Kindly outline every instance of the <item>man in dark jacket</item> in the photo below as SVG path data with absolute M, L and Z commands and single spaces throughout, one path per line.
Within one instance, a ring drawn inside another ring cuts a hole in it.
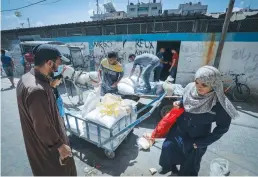
M 11 88 L 15 88 L 13 76 L 14 68 L 14 63 L 11 57 L 10 57 L 5 54 L 5 50 L 1 49 L 1 58 L 2 66 L 6 74 L 12 85 L 11 84 Z
M 34 48 L 33 52 L 35 56 L 35 68 L 29 72 L 22 76 L 17 86 L 17 99 L 21 123 L 27 154 L 32 170 L 34 176 L 76 176 L 77 174 L 75 164 L 69 144 L 68 138 L 66 134 L 64 124 L 57 107 L 54 94 L 50 85 L 50 76 L 58 67 L 61 63 L 61 53 L 50 45 L 42 44 Z

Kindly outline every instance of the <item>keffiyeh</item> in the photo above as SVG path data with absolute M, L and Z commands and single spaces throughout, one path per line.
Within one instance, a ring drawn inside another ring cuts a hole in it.
M 223 85 L 220 72 L 215 68 L 211 66 L 204 66 L 197 70 L 197 71 L 195 75 L 195 80 L 198 79 L 212 88 L 214 90 L 209 93 L 205 95 L 199 95 L 196 88 L 195 83 L 191 83 L 187 85 L 184 91 L 183 100 L 183 104 L 186 112 L 194 113 L 198 114 L 203 113 L 210 112 L 212 108 L 216 105 L 217 101 L 219 101 L 221 105 L 229 115 L 232 119 L 238 116 L 237 110 L 235 108 L 229 100 L 224 94 Z

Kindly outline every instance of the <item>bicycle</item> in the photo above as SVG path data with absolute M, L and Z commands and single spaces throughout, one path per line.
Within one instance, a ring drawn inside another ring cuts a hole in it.
M 234 81 L 230 80 L 231 84 L 225 89 L 224 88 L 225 95 L 231 88 L 232 92 L 232 97 L 234 101 L 245 101 L 250 95 L 250 88 L 245 84 L 243 84 L 239 82 L 239 78 L 240 76 L 244 76 L 246 74 L 230 74 L 230 76 L 234 76 L 233 80 Z M 235 86 L 233 88 L 233 86 L 235 82 Z M 227 81 L 222 81 L 225 82 L 229 82 Z

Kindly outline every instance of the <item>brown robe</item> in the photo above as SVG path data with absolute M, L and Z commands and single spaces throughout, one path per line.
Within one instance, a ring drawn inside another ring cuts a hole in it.
M 34 176 L 76 176 L 77 174 L 74 159 L 69 157 L 64 166 L 60 166 L 58 148 L 63 144 L 70 145 L 65 130 L 64 123 L 59 114 L 54 95 L 52 89 L 49 84 L 49 79 L 35 70 L 33 69 L 22 77 L 17 86 L 17 98 L 20 118 L 27 154 L 32 170 Z

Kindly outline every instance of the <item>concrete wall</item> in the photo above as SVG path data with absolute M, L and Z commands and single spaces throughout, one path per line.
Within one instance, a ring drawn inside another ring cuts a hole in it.
M 122 63 L 124 64 L 128 63 L 128 56 L 132 53 L 138 55 L 146 52 L 155 54 L 157 51 L 157 45 L 158 41 L 180 41 L 181 43 L 180 48 L 178 70 L 177 77 L 177 83 L 185 85 L 193 80 L 194 74 L 198 68 L 204 65 L 213 65 L 220 35 L 219 33 L 168 33 L 166 34 L 156 34 L 134 35 L 90 36 L 80 36 L 56 38 L 52 40 L 64 42 L 70 45 L 84 46 L 83 55 L 85 60 L 89 62 L 89 70 L 95 70 L 99 65 L 101 59 L 106 56 L 107 52 L 112 50 L 117 51 L 122 59 Z M 229 33 L 226 39 L 219 69 L 223 72 L 224 75 L 229 76 L 229 73 L 245 73 L 246 75 L 240 80 L 246 83 L 251 89 L 252 93 L 258 94 L 258 52 L 257 48 L 258 44 L 258 33 Z M 80 64 L 81 60 L 77 58 L 76 62 Z
M 226 78 L 231 78 L 230 74 L 234 73 L 235 74 L 239 74 L 244 73 L 245 75 L 244 76 L 240 78 L 240 81 L 247 84 L 250 88 L 252 93 L 256 95 L 258 95 L 258 42 L 226 42 L 224 46 L 224 48 L 219 68 L 220 70 L 224 74 Z

